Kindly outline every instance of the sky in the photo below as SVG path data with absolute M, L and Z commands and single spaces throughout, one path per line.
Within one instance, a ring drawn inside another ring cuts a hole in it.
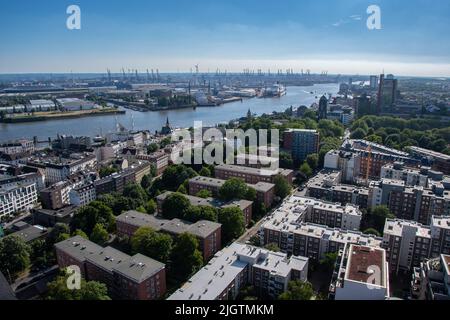
M 292 68 L 296 71 L 309 69 L 317 74 L 323 71 L 335 74 L 375 74 L 383 72 L 407 76 L 450 76 L 450 0 L 204 0 L 108 0 L 18 0 L 3 2 L 0 7 L 0 73 L 31 73 L 106 72 L 107 67 L 113 72 L 130 69 L 158 69 L 162 72 L 188 72 L 198 63 L 200 72 L 220 70 L 241 71 L 245 68 L 271 70 Z M 81 30 L 69 30 L 66 26 L 68 5 L 79 5 L 81 12 Z M 365 24 L 368 18 L 367 9 L 371 4 L 379 6 L 381 14 L 381 30 L 369 30 Z

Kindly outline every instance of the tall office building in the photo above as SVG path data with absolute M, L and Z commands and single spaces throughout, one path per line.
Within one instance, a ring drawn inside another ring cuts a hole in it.
M 319 101 L 318 120 L 325 119 L 327 118 L 327 113 L 328 101 L 326 97 L 324 96 L 322 96 Z
M 375 75 L 371 75 L 370 78 L 370 88 L 372 89 L 376 89 L 378 84 L 378 77 Z
M 396 102 L 397 98 L 398 84 L 398 80 L 394 78 L 394 77 L 391 73 L 385 77 L 383 73 L 380 77 L 379 87 L 378 94 L 378 112 L 381 112 L 383 108 L 392 106 Z
M 317 130 L 301 129 L 288 129 L 284 134 L 284 148 L 291 151 L 292 157 L 295 161 L 303 162 L 309 154 L 318 153 L 319 149 L 319 133 Z

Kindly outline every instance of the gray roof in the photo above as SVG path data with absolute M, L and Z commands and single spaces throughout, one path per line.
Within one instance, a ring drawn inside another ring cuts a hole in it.
M 137 282 L 140 282 L 153 275 L 165 267 L 164 264 L 140 254 L 137 254 L 131 257 L 130 256 L 111 247 L 104 248 L 94 243 L 79 236 L 76 236 L 55 244 L 55 247 L 65 252 L 74 258 L 80 261 L 84 261 L 86 260 L 109 272 L 117 272 L 130 279 Z
M 219 179 L 215 178 L 201 176 L 197 176 L 191 179 L 190 178 L 190 182 L 195 182 L 200 184 L 212 186 L 220 188 L 226 181 L 226 180 Z M 247 184 L 247 186 L 252 188 L 256 190 L 256 191 L 265 192 L 271 190 L 276 185 L 269 183 L 263 182 L 259 182 L 255 184 Z
M 123 261 L 114 268 L 115 271 L 121 274 L 134 281 L 140 282 L 150 277 L 161 270 L 165 268 L 165 265 L 155 260 L 140 254 L 136 254 L 127 260 Z
M 130 256 L 118 250 L 111 247 L 101 248 L 101 251 L 91 253 L 86 256 L 86 259 L 90 262 L 112 273 L 113 269 L 117 268 L 122 262 L 128 260 Z
M 170 220 L 156 217 L 155 216 L 135 211 L 127 211 L 118 216 L 115 220 L 121 222 L 139 227 L 150 227 L 157 231 L 167 232 L 173 234 L 179 234 L 187 232 L 202 238 L 206 237 L 216 230 L 221 227 L 221 224 L 215 222 L 203 220 L 193 223 L 178 219 L 174 219 Z
M 229 202 L 224 202 L 218 199 L 212 198 L 202 198 L 190 195 L 184 195 L 190 202 L 191 205 L 196 206 L 211 206 L 217 208 L 222 208 L 227 207 L 236 206 L 243 210 L 253 203 L 247 200 L 237 200 Z M 156 197 L 158 200 L 163 201 L 174 192 L 169 191 L 166 192 Z
M 71 238 L 70 238 L 55 244 L 55 247 L 60 250 L 63 251 L 79 261 L 86 261 L 86 256 L 94 254 L 99 252 L 104 248 L 80 236 L 76 236 Z
M 49 233 L 47 229 L 40 226 L 30 226 L 26 228 L 10 234 L 10 236 L 15 235 L 13 236 L 17 236 L 21 238 L 26 242 L 30 242 L 45 236 Z
M 3 300 L 16 300 L 16 298 L 13 291 L 11 287 L 2 273 L 0 271 L 0 301 Z

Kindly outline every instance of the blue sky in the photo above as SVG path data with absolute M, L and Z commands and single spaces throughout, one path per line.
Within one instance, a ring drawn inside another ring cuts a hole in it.
M 404 75 L 450 76 L 450 1 L 446 0 L 265 0 L 131 0 L 127 1 L 85 0 L 80 1 L 72 0 L 21 0 L 2 2 L 0 16 L 0 73 L 35 72 L 104 72 L 107 67 L 118 73 L 121 68 L 158 68 L 162 71 L 189 71 L 197 62 L 202 72 L 216 70 L 240 71 L 245 67 L 275 70 L 279 68 L 310 69 L 316 73 L 327 69 L 330 73 L 369 74 L 383 71 Z M 67 30 L 66 25 L 66 9 L 71 3 L 81 7 L 81 30 Z M 369 31 L 366 26 L 367 7 L 372 4 L 380 5 L 382 29 Z

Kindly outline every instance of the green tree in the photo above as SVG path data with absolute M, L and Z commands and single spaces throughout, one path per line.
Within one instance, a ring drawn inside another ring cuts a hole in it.
M 168 195 L 164 202 L 162 206 L 162 216 L 167 219 L 179 218 L 183 218 L 183 217 L 190 206 L 190 202 L 186 196 L 180 193 L 173 193 Z
M 166 190 L 174 191 L 178 189 L 178 187 L 182 184 L 188 179 L 195 177 L 198 174 L 194 170 L 183 165 L 170 165 L 164 172 L 162 176 L 161 182 Z
M 63 239 L 67 237 L 64 235 L 70 235 L 70 228 L 67 224 L 63 223 L 56 223 L 52 229 L 51 230 L 47 237 L 47 242 L 49 246 L 54 245 L 52 244 L 65 240 Z
M 248 187 L 244 180 L 237 178 L 233 178 L 229 179 L 220 187 L 219 192 L 219 197 L 223 200 L 227 201 L 235 199 L 245 199 L 247 195 L 248 189 Z
M 157 232 L 151 228 L 147 227 L 140 227 L 134 234 L 131 239 L 131 247 L 133 252 L 142 254 L 150 257 L 156 260 L 166 263 L 170 255 L 172 248 L 173 241 L 171 236 L 163 233 Z
M 372 235 L 379 237 L 381 236 L 380 231 L 379 233 L 376 229 L 372 228 L 369 228 L 365 230 L 364 231 L 363 233 L 365 234 Z
M 255 189 L 251 187 L 247 187 L 247 191 L 245 197 L 244 197 L 246 200 L 253 201 L 256 199 L 257 195 L 257 193 Z
M 156 202 L 152 199 L 150 199 L 145 206 L 145 210 L 147 214 L 155 214 L 157 207 L 157 206 Z
M 118 171 L 114 168 L 112 167 L 102 167 L 101 169 L 100 167 L 99 174 L 100 178 L 103 178 L 108 176 Z
M 223 243 L 227 243 L 232 240 L 237 238 L 243 234 L 245 230 L 245 222 L 242 210 L 238 207 L 227 207 L 219 210 L 218 218 L 218 222 L 222 224 L 222 235 Z
M 96 224 L 101 224 L 106 230 L 110 232 L 114 230 L 115 226 L 115 218 L 111 209 L 103 203 L 98 201 L 94 201 L 90 203 L 90 204 L 79 209 L 77 213 L 75 214 L 71 224 L 72 224 L 72 229 L 80 229 L 84 232 L 89 236 L 90 236 Z
M 318 154 L 309 154 L 306 159 L 306 161 L 309 166 L 312 170 L 314 170 L 318 167 L 318 163 L 319 159 Z
M 207 199 L 206 198 L 212 197 L 212 192 L 208 190 L 204 189 L 200 190 L 196 195 L 198 197 Z
M 134 184 L 129 184 L 125 187 L 123 192 L 123 196 L 131 200 L 133 204 L 133 208 L 136 208 L 140 206 L 144 206 L 148 200 L 148 196 L 144 188 L 137 184 L 133 183 Z
M 291 154 L 286 152 L 280 152 L 279 157 L 279 164 L 281 168 L 290 169 L 294 168 L 293 167 L 293 160 Z
M 31 249 L 29 245 L 25 243 L 24 239 L 14 235 L 5 237 L 0 240 L 0 270 L 6 277 L 10 277 L 15 278 L 16 275 L 21 272 L 28 268 L 30 264 L 30 259 Z
M 323 259 L 320 260 L 320 264 L 328 270 L 330 271 L 333 270 L 338 256 L 337 252 L 330 252 L 325 254 Z
M 209 206 L 190 206 L 190 207 L 186 212 L 183 218 L 184 219 L 192 222 L 196 222 L 202 220 L 213 221 L 213 222 L 217 221 L 218 215 L 217 209 L 213 207 Z
M 102 224 L 97 223 L 94 227 L 90 236 L 90 240 L 100 245 L 104 245 L 107 241 L 109 237 L 109 235 L 107 231 Z
M 150 154 L 155 152 L 159 149 L 159 145 L 156 143 L 151 143 L 147 148 L 147 153 Z
M 351 133 L 350 138 L 353 139 L 364 139 L 366 137 L 367 133 L 367 131 L 366 131 L 361 128 L 357 128 L 356 130 Z
M 289 195 L 291 191 L 291 187 L 284 177 L 280 175 L 278 175 L 274 178 L 275 190 L 275 195 L 283 199 L 284 198 Z
M 171 272 L 176 279 L 186 279 L 196 272 L 201 268 L 203 264 L 203 260 L 202 255 L 198 248 L 198 241 L 194 235 L 187 233 L 183 233 L 178 236 L 175 244 L 172 250 L 171 257 L 171 261 L 170 268 Z
M 263 247 L 266 249 L 274 252 L 279 252 L 280 250 L 279 246 L 275 243 L 269 243 Z
M 296 280 L 294 281 L 290 281 L 288 284 L 288 290 L 280 295 L 279 298 L 281 300 L 311 300 L 314 294 L 313 288 L 311 284 L 312 283 L 302 281 L 300 280 Z
M 86 233 L 79 229 L 75 230 L 72 234 L 72 236 L 80 236 L 85 239 L 89 239 L 89 238 L 86 234 Z
M 187 191 L 184 185 L 182 184 L 177 190 L 178 193 L 187 194 Z
M 299 170 L 302 174 L 308 178 L 312 176 L 313 172 L 311 168 L 307 162 L 306 161 L 300 166 Z
M 208 168 L 204 166 L 204 168 L 203 166 L 199 173 L 200 176 L 209 177 L 211 177 L 211 172 Z
M 382 234 L 384 231 L 384 227 L 386 219 L 392 219 L 396 217 L 390 212 L 390 211 L 387 206 L 378 206 L 374 208 L 373 208 L 371 212 L 373 217 L 373 228 L 377 230 L 378 230 L 378 232 Z
M 141 186 L 144 190 L 148 189 L 151 185 L 151 177 L 148 175 L 144 175 L 141 181 Z
M 85 281 L 83 278 L 81 281 L 81 286 L 79 290 L 73 290 L 68 288 L 67 283 L 69 275 L 64 275 L 58 276 L 55 280 L 47 284 L 48 292 L 47 290 L 46 299 L 49 300 L 110 300 L 108 295 L 108 291 L 106 285 L 102 283 L 94 281 Z

